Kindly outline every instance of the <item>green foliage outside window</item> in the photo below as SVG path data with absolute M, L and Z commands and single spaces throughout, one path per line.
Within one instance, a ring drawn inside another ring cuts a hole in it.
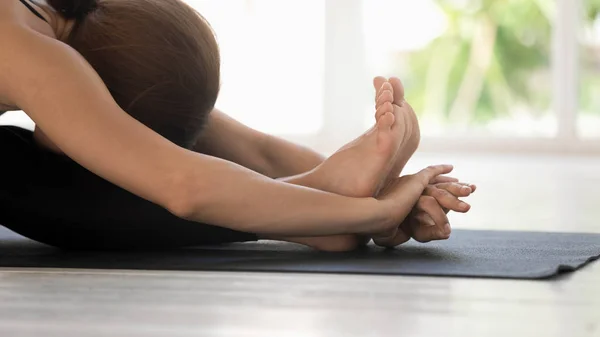
M 582 112 L 591 114 L 600 115 L 600 44 L 597 42 L 600 41 L 600 14 L 600 0 L 585 0 L 585 12 L 586 16 L 584 29 L 590 29 L 594 25 L 596 32 L 596 45 L 588 46 L 584 45 L 581 50 L 582 69 L 581 74 L 580 100 Z
M 399 55 L 398 67 L 408 66 L 410 76 L 404 77 L 408 99 L 418 112 L 442 121 L 463 124 L 483 124 L 496 118 L 509 117 L 517 111 L 525 111 L 534 116 L 551 113 L 551 70 L 552 26 L 556 12 L 555 2 L 551 0 L 485 0 L 473 1 L 435 0 L 447 17 L 448 29 L 425 48 L 418 51 Z M 582 110 L 600 112 L 600 45 L 595 48 L 582 47 L 582 63 L 584 67 L 581 86 Z M 585 0 L 585 24 L 588 28 L 599 19 L 600 0 Z

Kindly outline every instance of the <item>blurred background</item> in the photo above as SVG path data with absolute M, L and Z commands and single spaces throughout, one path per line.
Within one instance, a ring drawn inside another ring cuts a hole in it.
M 467 149 L 499 149 L 560 152 L 593 152 L 599 148 L 593 141 L 600 138 L 600 0 L 284 0 L 186 0 L 207 18 L 217 33 L 223 57 L 223 88 L 218 107 L 254 128 L 307 144 L 323 152 L 331 152 L 373 124 L 373 91 L 370 79 L 376 75 L 399 76 L 405 84 L 408 100 L 419 114 L 424 138 L 424 150 L 434 150 L 440 146 Z

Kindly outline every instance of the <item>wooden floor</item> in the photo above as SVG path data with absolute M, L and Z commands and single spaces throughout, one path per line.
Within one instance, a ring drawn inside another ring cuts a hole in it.
M 433 336 L 600 336 L 600 263 L 594 263 L 582 270 L 554 281 L 521 281 L 453 278 L 358 276 L 248 273 L 90 271 L 86 270 L 36 270 L 0 269 L 0 336 L 311 336 Z M 561 157 L 457 157 L 446 156 L 421 156 L 411 167 L 442 161 L 457 164 L 457 176 L 478 184 L 481 189 L 470 199 L 474 210 L 468 215 L 454 215 L 451 219 L 455 228 L 467 228 L 591 232 L 600 233 L 600 159 Z

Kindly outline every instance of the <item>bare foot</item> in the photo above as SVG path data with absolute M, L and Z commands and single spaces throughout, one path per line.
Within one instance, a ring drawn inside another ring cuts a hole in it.
M 378 91 L 376 109 L 376 125 L 357 139 L 343 147 L 308 174 L 289 182 L 299 184 L 342 195 L 356 197 L 370 197 L 375 196 L 385 183 L 396 167 L 400 157 L 406 157 L 406 162 L 415 149 L 412 142 L 413 124 L 408 122 L 410 115 L 406 111 L 394 104 L 394 88 L 392 83 L 384 81 Z M 344 251 L 353 250 L 362 245 L 366 244 L 371 239 L 355 235 L 341 235 L 328 237 L 289 238 L 283 240 L 303 244 L 324 251 Z
M 355 140 L 344 146 L 310 173 L 311 184 L 319 189 L 351 197 L 373 197 L 383 185 L 393 168 L 398 150 L 403 140 L 402 132 L 403 126 L 398 124 L 394 114 L 393 99 L 393 89 L 391 83 L 385 83 L 378 91 L 382 98 L 377 106 L 376 113 L 379 117 L 375 125 L 364 134 Z
M 395 136 L 403 138 L 398 147 L 393 160 L 393 165 L 387 180 L 389 181 L 400 176 L 403 169 L 418 147 L 420 142 L 420 130 L 417 117 L 411 106 L 405 101 L 404 88 L 400 80 L 394 77 L 388 80 L 383 77 L 377 77 L 372 81 L 376 90 L 376 108 L 390 101 L 390 92 L 383 92 L 379 89 L 387 83 L 392 87 L 391 93 L 394 109 L 395 123 L 399 125 L 402 123 L 403 127 L 397 127 L 395 132 L 402 133 Z M 383 116 L 376 111 L 375 117 L 376 121 Z

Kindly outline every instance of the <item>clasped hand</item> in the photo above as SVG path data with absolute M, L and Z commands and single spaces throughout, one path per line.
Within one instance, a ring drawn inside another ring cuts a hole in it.
M 394 190 L 405 190 L 405 187 L 399 189 L 399 185 L 410 183 L 417 187 L 419 181 L 425 179 L 421 186 L 423 191 L 410 212 L 403 221 L 391 230 L 373 235 L 374 244 L 384 247 L 394 247 L 404 243 L 412 238 L 417 241 L 423 243 L 435 240 L 444 240 L 450 238 L 451 228 L 447 215 L 451 211 L 466 213 L 471 209 L 470 205 L 459 199 L 470 196 L 476 189 L 476 185 L 459 182 L 456 178 L 435 174 L 436 167 L 431 167 L 413 175 L 400 177 L 390 181 L 380 194 L 385 198 L 387 193 L 393 193 Z

